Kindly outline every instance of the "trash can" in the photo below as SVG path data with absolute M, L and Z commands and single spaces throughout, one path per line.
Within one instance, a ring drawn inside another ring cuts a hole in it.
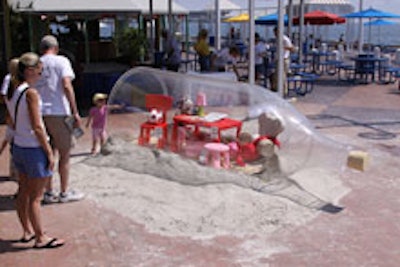
M 164 52 L 155 52 L 154 55 L 154 67 L 157 68 L 162 68 L 163 64 L 163 60 Z

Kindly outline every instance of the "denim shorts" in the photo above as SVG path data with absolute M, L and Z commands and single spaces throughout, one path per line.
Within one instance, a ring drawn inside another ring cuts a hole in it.
M 15 166 L 18 171 L 23 174 L 27 175 L 28 178 L 42 178 L 51 177 L 54 173 L 48 169 L 48 160 L 47 156 L 42 148 L 43 147 L 28 148 L 20 147 L 14 144 L 12 147 L 12 159 Z

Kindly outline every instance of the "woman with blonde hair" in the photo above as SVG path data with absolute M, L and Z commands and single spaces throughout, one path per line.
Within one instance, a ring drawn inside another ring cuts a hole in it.
M 12 73 L 17 73 L 18 66 L 19 60 L 18 58 L 13 58 L 9 61 L 8 65 L 8 69 L 9 73 L 4 77 L 3 82 L 1 86 L 0 93 L 2 97 L 2 99 L 0 100 L 4 101 L 4 98 L 7 94 L 8 90 L 10 86 L 15 86 L 16 82 L 16 78 L 14 74 L 14 77 L 12 77 Z
M 45 186 L 52 174 L 54 166 L 54 160 L 52 150 L 48 141 L 48 137 L 43 123 L 41 111 L 41 100 L 37 90 L 33 87 L 41 75 L 42 65 L 37 54 L 29 52 L 22 55 L 19 59 L 17 73 L 11 73 L 17 77 L 17 83 L 14 87 L 10 87 L 7 93 L 6 103 L 11 122 L 13 123 L 14 135 L 12 148 L 13 162 L 18 171 L 19 177 L 19 186 L 17 198 L 17 213 L 23 230 L 23 234 L 20 241 L 25 243 L 35 240 L 34 248 L 55 248 L 63 245 L 64 241 L 60 239 L 48 237 L 44 232 L 40 217 L 41 200 Z

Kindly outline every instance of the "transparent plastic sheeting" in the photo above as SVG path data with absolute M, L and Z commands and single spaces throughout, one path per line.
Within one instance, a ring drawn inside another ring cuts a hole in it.
M 213 111 L 221 111 L 233 118 L 243 120 L 244 124 L 251 123 L 256 123 L 259 115 L 264 112 L 269 112 L 280 118 L 284 126 L 284 131 L 277 137 L 281 143 L 281 148 L 277 150 L 283 172 L 289 175 L 307 168 L 321 168 L 339 171 L 343 169 L 346 163 L 349 147 L 334 141 L 317 132 L 309 121 L 290 104 L 275 93 L 256 85 L 216 78 L 215 76 L 183 74 L 143 67 L 138 67 L 128 71 L 121 76 L 112 89 L 109 99 L 110 104 L 124 104 L 130 111 L 144 111 L 144 99 L 146 94 L 163 94 L 172 96 L 176 107 L 178 101 L 185 97 L 189 97 L 194 101 L 199 92 L 205 93 L 207 100 L 206 112 Z M 255 126 L 253 134 L 258 134 L 258 128 Z

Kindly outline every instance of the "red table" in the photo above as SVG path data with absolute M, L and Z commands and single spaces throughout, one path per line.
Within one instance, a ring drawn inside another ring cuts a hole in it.
M 221 131 L 228 129 L 236 128 L 236 135 L 238 136 L 241 130 L 242 125 L 242 121 L 232 119 L 228 118 L 224 118 L 216 121 L 208 122 L 210 121 L 205 121 L 202 117 L 189 115 L 176 115 L 173 119 L 174 123 L 171 144 L 171 149 L 175 151 L 177 150 L 177 146 L 178 128 L 180 126 L 189 125 L 193 125 L 195 128 L 195 134 L 199 134 L 199 128 L 203 127 L 208 128 L 213 128 L 217 129 L 217 138 L 213 141 L 218 142 L 222 141 L 221 140 Z

